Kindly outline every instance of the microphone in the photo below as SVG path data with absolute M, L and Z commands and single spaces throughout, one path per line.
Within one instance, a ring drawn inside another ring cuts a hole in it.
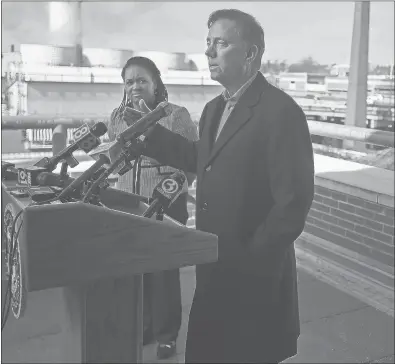
M 111 163 L 117 162 L 118 164 L 111 173 L 116 174 L 122 175 L 128 171 L 133 168 L 130 161 L 134 159 L 141 154 L 138 149 L 142 147 L 141 143 L 132 142 L 125 153 L 125 148 L 118 141 L 114 141 L 100 146 L 91 152 L 89 156 L 96 160 L 103 154 L 107 156 Z M 121 156 L 125 157 L 118 161 Z
M 170 114 L 172 110 L 168 102 L 164 101 L 164 102 L 159 103 L 155 109 L 144 115 L 137 121 L 132 125 L 122 132 L 117 136 L 117 140 L 123 144 L 128 141 L 139 138 L 142 135 L 152 126 L 158 122 L 162 118 Z
M 52 192 L 60 193 L 72 183 L 75 181 L 75 178 L 70 177 L 67 175 L 63 175 L 50 172 L 41 172 L 37 177 L 37 183 L 42 189 L 46 187 L 46 188 L 50 188 Z M 81 200 L 84 188 L 83 183 L 77 186 L 73 191 L 69 193 L 67 197 L 70 197 Z M 92 174 L 92 177 L 94 180 L 97 174 L 102 172 L 102 169 L 98 168 L 100 169 Z M 104 188 L 109 186 L 109 183 L 105 183 L 99 187 Z
M 79 163 L 72 155 L 73 152 L 79 149 L 83 150 L 86 154 L 101 144 L 99 137 L 103 136 L 107 132 L 107 128 L 106 124 L 102 122 L 99 122 L 91 127 L 87 124 L 84 124 L 73 133 L 74 142 L 69 146 L 64 149 L 56 155 L 50 158 L 46 157 L 34 164 L 34 166 L 45 168 L 48 171 L 52 172 L 56 168 L 57 164 L 63 160 L 65 160 L 69 166 L 73 168 Z
M 1 179 L 8 180 L 17 180 L 18 178 L 18 169 L 16 168 L 14 163 L 9 162 L 5 161 L 1 161 Z
M 182 192 L 184 183 L 186 179 L 185 174 L 180 171 L 176 171 L 176 172 L 169 176 L 164 178 L 159 183 L 154 189 L 152 195 L 153 201 L 148 208 L 141 216 L 150 218 L 163 207 L 164 212 L 175 202 Z
M 41 172 L 37 177 L 36 179 L 39 186 L 47 186 L 64 188 L 71 184 L 74 179 L 74 178 L 70 177 L 67 175 L 64 177 L 58 174 L 50 172 Z
M 43 187 L 50 187 L 58 192 L 62 189 L 70 185 L 75 179 L 75 178 L 67 176 L 66 178 L 62 178 L 62 176 L 58 174 L 50 172 L 42 172 L 37 178 L 39 185 Z M 147 203 L 149 199 L 147 197 L 135 194 L 125 193 L 129 195 L 133 195 L 133 198 L 137 199 L 142 202 Z M 80 198 L 82 188 L 80 185 L 75 192 L 75 198 Z M 101 171 L 99 170 L 93 174 L 93 178 L 95 178 L 95 175 Z M 118 192 L 118 190 L 112 190 Z
M 110 159 L 111 163 L 118 163 L 114 168 L 113 173 L 117 173 L 120 175 L 124 174 L 132 168 L 130 161 L 140 155 L 143 147 L 144 133 L 159 121 L 163 117 L 170 114 L 172 110 L 170 106 L 167 102 L 161 102 L 155 109 L 141 117 L 138 121 L 121 133 L 118 136 L 116 141 L 101 146 L 97 148 L 90 153 L 89 154 L 92 158 L 97 159 L 101 154 L 105 154 Z M 124 152 L 124 158 L 119 159 L 121 156 Z
M 109 164 L 110 161 L 109 161 L 108 157 L 103 154 L 101 155 L 100 155 L 98 160 L 89 168 L 85 171 L 78 177 L 74 180 L 58 195 L 58 199 L 64 198 L 71 194 L 72 193 L 78 188 L 86 181 L 89 179 L 99 170 L 106 164 Z

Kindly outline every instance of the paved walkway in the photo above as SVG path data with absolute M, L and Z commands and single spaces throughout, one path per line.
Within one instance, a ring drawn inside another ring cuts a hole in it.
M 368 363 L 372 362 L 389 363 L 394 363 L 394 319 L 357 299 L 317 279 L 313 276 L 299 269 L 298 275 L 299 281 L 299 291 L 301 326 L 301 335 L 299 342 L 298 355 L 286 361 L 286 363 Z M 184 320 L 178 342 L 178 353 L 176 358 L 172 358 L 166 361 L 157 361 L 155 357 L 155 346 L 151 345 L 145 348 L 144 362 L 148 363 L 174 363 L 176 359 L 180 363 L 184 362 L 185 341 L 188 317 L 193 292 L 194 280 L 194 271 L 190 268 L 183 271 L 182 276 L 182 285 Z
M 313 276 L 299 269 L 299 288 L 301 319 L 301 333 L 298 355 L 288 360 L 287 363 L 394 363 L 394 319 L 388 315 L 333 287 L 317 279 Z M 29 314 L 17 322 L 12 316 L 2 334 L 2 363 L 59 363 L 60 333 L 61 329 L 56 314 L 56 308 L 52 304 L 56 298 L 56 289 L 43 292 L 34 292 L 29 299 Z M 195 284 L 195 275 L 193 267 L 183 268 L 181 274 L 183 306 L 183 322 L 178 342 L 178 351 L 177 356 L 165 361 L 157 361 L 155 354 L 155 345 L 150 345 L 144 348 L 144 363 L 183 363 L 185 348 L 187 322 Z

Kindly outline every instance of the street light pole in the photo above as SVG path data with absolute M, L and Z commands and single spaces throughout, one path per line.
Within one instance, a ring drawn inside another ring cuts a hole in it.
M 348 87 L 347 100 L 347 107 L 345 124 L 351 126 L 356 126 L 366 128 L 367 113 L 366 112 L 368 69 L 369 37 L 370 1 L 357 1 L 354 6 L 354 20 L 352 40 L 350 66 Z M 343 141 L 343 147 L 347 149 L 352 149 L 361 151 L 365 151 L 365 145 L 361 143 L 357 143 L 350 141 Z

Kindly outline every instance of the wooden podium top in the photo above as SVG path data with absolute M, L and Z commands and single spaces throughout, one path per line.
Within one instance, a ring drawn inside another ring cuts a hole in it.
M 25 271 L 28 291 L 32 291 L 72 285 L 109 277 L 120 277 L 149 272 L 165 270 L 217 261 L 217 239 L 215 235 L 187 228 L 166 216 L 163 222 L 141 217 L 147 206 L 139 201 L 135 195 L 108 188 L 102 195 L 103 203 L 112 208 L 105 208 L 80 202 L 25 207 L 29 204 L 29 199 L 17 199 L 8 193 L 7 184 L 2 183 L 3 206 L 7 203 L 15 204 L 17 210 L 24 207 L 23 222 L 19 239 L 23 266 Z

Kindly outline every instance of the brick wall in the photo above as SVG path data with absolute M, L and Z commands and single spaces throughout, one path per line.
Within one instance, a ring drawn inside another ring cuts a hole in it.
M 305 232 L 309 233 L 373 259 L 390 266 L 394 266 L 394 209 L 392 208 L 320 186 L 316 186 L 314 200 L 305 227 Z
M 368 201 L 351 195 L 326 188 L 320 186 L 316 186 L 314 200 L 306 222 L 304 231 L 311 234 L 368 257 L 387 265 L 394 266 L 394 209 L 386 206 Z M 195 206 L 189 202 L 188 207 L 190 219 L 187 226 L 193 227 L 195 222 L 194 216 L 195 212 Z M 195 196 L 195 188 L 190 188 L 190 194 Z

